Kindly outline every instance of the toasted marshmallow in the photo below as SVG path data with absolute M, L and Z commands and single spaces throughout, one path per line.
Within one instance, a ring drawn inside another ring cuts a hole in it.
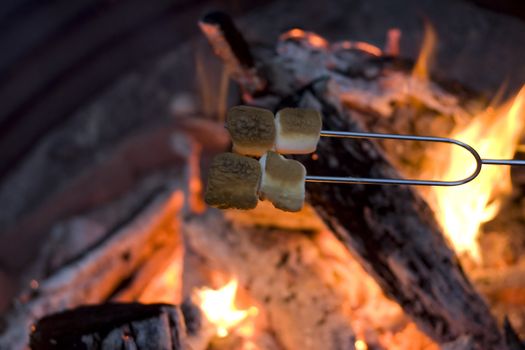
M 290 108 L 285 108 L 278 112 L 275 119 L 277 136 L 276 137 L 276 151 L 282 154 L 304 154 L 311 153 L 315 151 L 320 137 L 320 133 L 322 125 L 322 115 L 317 111 L 312 109 Z
M 287 159 L 274 152 L 268 151 L 260 160 L 262 171 L 262 177 L 259 192 L 259 196 L 262 200 L 267 199 L 277 208 L 286 211 L 299 211 L 303 207 L 305 195 L 305 184 L 306 170 L 304 166 L 297 161 Z
M 208 176 L 208 181 L 205 196 L 205 202 L 210 205 L 222 209 L 230 208 L 245 209 L 251 209 L 255 208 L 258 202 L 258 198 L 257 193 L 261 177 L 261 167 L 259 162 L 255 159 L 232 153 L 223 153 L 214 158 L 211 165 Z
M 226 126 L 231 136 L 233 143 L 233 151 L 240 154 L 252 156 L 261 156 L 269 150 L 273 149 L 275 141 L 275 129 L 274 116 L 272 112 L 266 109 L 244 106 L 237 106 L 230 109 L 227 115 L 226 122 Z

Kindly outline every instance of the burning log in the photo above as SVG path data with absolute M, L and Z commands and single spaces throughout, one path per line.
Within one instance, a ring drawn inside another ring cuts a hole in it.
M 124 349 L 151 350 L 163 349 L 168 350 L 184 350 L 187 336 L 187 331 L 185 323 L 185 316 L 178 307 L 162 304 L 155 304 L 145 305 L 134 303 L 128 304 L 102 304 L 94 306 L 85 306 L 44 317 L 33 327 L 30 339 L 30 347 L 34 350 L 41 350 L 62 348 L 66 349 L 80 348 L 88 350 Z
M 309 201 L 326 223 L 360 261 L 367 271 L 371 273 L 387 295 L 393 297 L 424 331 L 439 342 L 450 341 L 462 335 L 471 335 L 479 349 L 504 347 L 498 328 L 487 306 L 467 279 L 453 252 L 445 240 L 429 208 L 413 189 L 400 186 L 338 186 L 312 183 L 308 188 Z M 336 140 L 322 140 L 318 146 L 319 160 L 302 159 L 308 170 L 315 174 L 327 173 L 336 176 L 346 176 L 384 178 L 400 177 L 378 148 L 371 141 L 343 142 Z M 318 106 L 323 109 L 325 127 L 330 130 L 363 130 L 347 115 L 341 114 L 333 104 L 327 103 L 317 90 L 302 102 L 310 107 Z
M 475 349 L 506 349 L 503 338 L 487 306 L 466 277 L 455 255 L 447 243 L 428 206 L 414 189 L 401 186 L 377 186 L 359 185 L 349 186 L 318 184 L 312 184 L 307 187 L 309 201 L 327 225 L 355 256 L 389 296 L 395 299 L 402 307 L 427 334 L 440 343 L 450 342 L 462 336 L 470 336 Z M 265 92 L 248 96 L 247 103 L 276 110 L 283 107 L 294 106 L 317 108 L 324 113 L 323 128 L 330 130 L 364 131 L 356 111 L 346 112 L 330 92 L 330 82 L 338 78 L 335 74 L 325 82 L 318 80 L 325 70 L 321 67 L 312 66 L 312 61 L 296 61 L 278 54 L 260 64 L 266 66 L 268 87 Z M 388 178 L 400 177 L 398 173 L 376 144 L 367 140 L 344 142 L 338 139 L 324 139 L 319 144 L 316 160 L 306 157 L 298 158 L 304 163 L 310 174 L 320 175 Z M 447 105 L 447 99 L 441 95 L 419 96 L 433 107 L 440 106 L 448 114 L 457 114 L 455 107 Z M 219 43 L 209 36 L 213 47 L 224 45 L 225 38 Z M 311 42 L 313 48 L 318 49 L 316 42 Z

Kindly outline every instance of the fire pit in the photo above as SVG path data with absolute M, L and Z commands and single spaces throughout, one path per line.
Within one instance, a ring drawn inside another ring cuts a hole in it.
M 202 202 L 203 184 L 211 158 L 231 147 L 222 121 L 229 106 L 241 103 L 276 110 L 286 107 L 309 107 L 323 112 L 323 129 L 443 136 L 455 138 L 473 145 L 484 158 L 512 158 L 520 155 L 525 111 L 525 90 L 512 80 L 511 88 L 486 96 L 477 90 L 490 88 L 492 76 L 467 88 L 469 74 L 443 74 L 443 67 L 433 70 L 438 32 L 428 20 L 423 22 L 424 36 L 417 41 L 412 31 L 399 27 L 386 28 L 382 46 L 375 40 L 329 40 L 319 28 L 282 28 L 278 22 L 258 24 L 257 15 L 271 16 L 298 5 L 275 3 L 235 22 L 227 14 L 214 12 L 195 21 L 202 33 L 198 43 L 185 45 L 139 77 L 127 77 L 101 98 L 45 138 L 3 178 L 0 199 L 18 196 L 38 199 L 32 207 L 19 202 L 3 216 L 8 228 L 3 236 L 5 280 L 13 291 L 23 284 L 5 313 L 0 329 L 0 349 L 41 349 L 81 347 L 92 349 L 134 348 L 141 349 L 522 349 L 525 332 L 523 205 L 523 170 L 487 165 L 479 178 L 464 186 L 448 188 L 360 185 L 307 184 L 307 205 L 298 213 L 285 213 L 263 201 L 253 211 L 211 209 Z M 314 154 L 297 157 L 313 175 L 322 175 L 452 180 L 470 173 L 469 155 L 447 146 L 414 142 L 324 139 Z M 183 72 L 194 63 L 198 94 L 172 92 L 172 81 L 162 88 L 163 76 L 175 76 L 174 67 Z M 136 106 L 119 106 L 132 99 L 146 106 L 164 103 L 170 116 L 131 127 Z M 465 4 L 454 8 L 495 21 L 498 16 Z M 113 126 L 106 122 L 115 109 L 129 112 L 131 120 L 116 119 Z M 263 30 L 269 26 L 282 32 L 270 41 Z M 414 55 L 405 45 L 422 47 L 415 61 L 404 58 Z M 23 243 L 13 243 L 11 254 L 5 242 L 19 234 Z M 32 239 L 38 240 L 38 248 L 24 250 Z M 33 238 L 38 229 L 50 232 L 43 238 Z M 24 187 L 37 171 L 42 176 L 29 186 Z M 55 183 L 58 190 L 45 192 L 47 183 Z M 220 61 L 204 53 L 211 47 Z M 256 32 L 267 41 L 249 40 Z M 308 9 L 303 15 L 306 20 L 316 12 Z M 84 154 L 88 161 L 77 161 Z

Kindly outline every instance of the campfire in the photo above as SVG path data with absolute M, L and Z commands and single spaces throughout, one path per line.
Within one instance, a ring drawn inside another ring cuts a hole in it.
M 512 183 L 524 170 L 485 164 L 479 178 L 459 187 L 419 187 L 362 185 L 306 184 L 307 203 L 299 213 L 283 212 L 264 200 L 253 210 L 219 210 L 207 207 L 203 201 L 204 184 L 211 157 L 231 147 L 223 123 L 227 108 L 229 79 L 234 81 L 241 97 L 232 104 L 252 105 L 275 111 L 287 107 L 313 108 L 323 113 L 323 129 L 450 137 L 472 145 L 484 158 L 512 159 L 520 146 L 525 117 L 525 87 L 507 99 L 503 92 L 490 100 L 471 90 L 431 76 L 432 60 L 438 36 L 430 23 L 425 23 L 426 32 L 417 61 L 404 60 L 400 44 L 404 33 L 396 27 L 387 32 L 384 48 L 362 41 L 331 41 L 312 31 L 296 28 L 284 31 L 271 49 L 246 42 L 230 18 L 221 12 L 206 15 L 198 25 L 222 64 L 217 84 L 217 111 L 210 107 L 210 84 L 200 57 L 195 60 L 206 110 L 133 136 L 116 151 L 106 166 L 121 166 L 130 154 L 143 154 L 134 165 L 137 169 L 156 168 L 140 150 L 158 150 L 158 164 L 176 164 L 176 171 L 159 171 L 138 184 L 133 192 L 88 214 L 65 220 L 38 256 L 29 285 L 16 297 L 0 330 L 0 349 L 39 349 L 83 347 L 88 348 L 281 350 L 310 349 L 404 350 L 459 349 L 519 349 L 525 333 L 525 266 L 519 250 L 509 254 L 510 236 L 497 221 L 523 229 L 521 209 L 515 209 L 525 189 Z M 451 146 L 413 141 L 323 139 L 315 153 L 296 157 L 314 175 L 454 180 L 468 176 L 476 166 L 466 152 Z M 90 226 L 100 217 L 115 224 L 108 234 Z M 181 97 L 172 106 L 176 115 L 190 103 Z M 63 231 L 75 237 L 55 247 L 64 240 Z M 85 232 L 99 232 L 98 236 L 84 237 Z

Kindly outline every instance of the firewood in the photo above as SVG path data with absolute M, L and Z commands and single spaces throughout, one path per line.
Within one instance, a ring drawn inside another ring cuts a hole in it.
M 34 350 L 82 348 L 88 350 L 133 349 L 142 350 L 184 350 L 186 331 L 183 315 L 178 307 L 162 304 L 154 304 L 146 305 L 135 303 L 127 304 L 103 304 L 91 306 L 85 306 L 44 317 L 33 326 L 30 338 L 30 348 Z
M 30 348 L 34 350 L 59 349 L 111 350 L 116 349 L 157 350 L 204 350 L 212 337 L 214 329 L 203 316 L 199 308 L 188 299 L 179 306 L 164 304 L 110 303 L 82 306 L 58 313 L 49 315 L 41 319 L 33 325 L 29 341 Z

